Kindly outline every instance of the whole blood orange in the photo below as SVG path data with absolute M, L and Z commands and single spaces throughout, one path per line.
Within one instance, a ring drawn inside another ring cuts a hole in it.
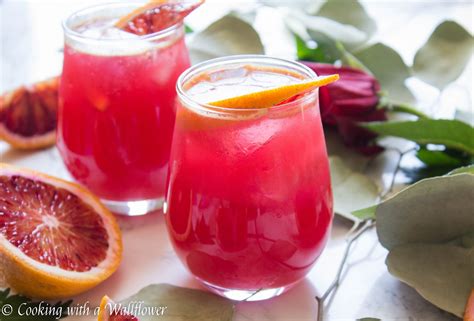
M 55 138 L 58 103 L 58 77 L 53 78 L 27 87 L 23 86 L 17 89 L 7 93 L 0 97 L 0 138 L 6 141 L 13 147 L 24 149 L 34 149 L 48 147 L 55 144 Z
M 109 277 L 118 267 L 122 254 L 121 234 L 115 218 L 100 202 L 96 197 L 80 186 L 40 173 L 3 164 L 0 164 L 0 256 L 3 273 L 8 284 L 20 293 L 28 296 L 42 299 L 65 298 L 81 293 L 95 286 Z

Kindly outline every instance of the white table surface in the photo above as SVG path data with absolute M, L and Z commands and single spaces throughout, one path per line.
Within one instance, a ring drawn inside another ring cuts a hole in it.
M 360 237 L 351 253 L 342 283 L 326 310 L 325 320 L 339 321 L 371 316 L 385 321 L 420 320 L 432 321 L 457 320 L 454 316 L 440 310 L 423 299 L 411 288 L 400 282 L 389 274 L 384 263 L 387 251 L 378 244 L 374 229 Z M 62 30 L 59 22 L 69 13 L 93 2 L 70 0 L 66 1 L 0 0 L 1 66 L 0 92 L 23 84 L 58 74 L 61 70 L 62 56 Z M 123 261 L 119 269 L 111 278 L 92 290 L 73 299 L 78 304 L 89 301 L 92 306 L 97 305 L 104 293 L 117 300 L 130 296 L 151 283 L 166 283 L 195 288 L 201 287 L 184 268 L 174 254 L 167 236 L 162 212 L 138 218 L 118 218 L 123 231 L 124 249 Z M 365 1 L 368 11 L 379 22 L 379 30 L 375 38 L 399 50 L 406 62 L 411 64 L 415 51 L 427 38 L 435 26 L 442 20 L 450 18 L 459 22 L 472 32 L 473 26 L 472 2 L 467 1 Z M 317 321 L 317 304 L 314 297 L 323 293 L 334 277 L 345 246 L 345 237 L 352 225 L 349 221 L 336 216 L 331 239 L 325 251 L 306 279 L 288 293 L 264 302 L 241 302 L 236 305 L 235 320 Z M 70 178 L 55 148 L 34 152 L 22 152 L 13 150 L 0 141 L 0 161 L 27 167 L 65 178 Z M 438 112 L 445 104 L 447 109 L 455 102 L 460 108 L 472 108 L 472 92 L 465 88 L 472 88 L 472 60 L 471 65 L 455 84 L 449 87 L 442 95 Z M 201 28 L 232 7 L 252 6 L 252 1 L 234 1 L 230 3 L 210 0 L 200 14 L 190 17 L 190 25 Z M 294 53 L 294 48 L 275 45 L 268 32 L 273 27 L 257 20 L 256 24 L 263 33 L 262 38 L 270 54 L 290 58 Z M 432 96 L 436 96 L 436 91 L 413 81 L 413 86 L 422 86 L 428 105 Z M 93 316 L 75 317 L 66 320 L 93 320 Z M 394 158 L 387 154 L 388 164 Z

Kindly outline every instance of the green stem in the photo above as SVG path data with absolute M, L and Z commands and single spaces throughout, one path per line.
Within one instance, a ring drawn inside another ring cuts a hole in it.
M 396 112 L 401 112 L 406 113 L 417 116 L 418 117 L 421 119 L 430 119 L 431 117 L 411 106 L 404 104 L 400 104 L 396 105 L 391 105 L 389 106 L 389 110 Z

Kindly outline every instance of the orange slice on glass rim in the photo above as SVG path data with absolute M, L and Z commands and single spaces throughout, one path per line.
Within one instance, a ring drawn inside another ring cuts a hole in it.
M 319 77 L 315 79 L 292 84 L 281 86 L 260 91 L 254 92 L 209 103 L 209 105 L 220 107 L 240 109 L 251 109 L 268 108 L 279 104 L 293 97 L 315 89 L 315 88 L 327 85 L 338 80 L 340 76 L 337 74 Z
M 115 272 L 119 265 L 122 255 L 121 232 L 113 215 L 100 202 L 97 198 L 83 187 L 45 174 L 0 163 L 0 260 L 2 264 L 2 273 L 8 285 L 20 293 L 34 298 L 45 299 L 70 298 L 99 284 Z
M 283 103 L 292 101 L 297 98 L 319 87 L 327 85 L 338 80 L 340 75 L 334 73 L 333 75 L 323 76 L 314 79 L 267 89 L 224 99 L 217 101 L 209 102 L 208 105 L 216 107 L 234 109 L 241 109 L 245 114 L 239 115 L 244 119 L 257 117 L 265 112 L 266 109 Z M 177 123 L 187 128 L 197 129 L 201 129 L 217 127 L 224 119 L 218 119 L 196 114 L 185 107 L 178 109 L 177 119 Z M 239 120 L 237 117 L 230 120 Z
M 202 4 L 205 0 L 177 0 L 173 1 L 159 0 L 153 0 L 151 1 L 119 19 L 115 24 L 116 27 L 125 31 L 139 35 L 145 35 L 154 33 L 168 28 L 180 22 L 194 10 Z

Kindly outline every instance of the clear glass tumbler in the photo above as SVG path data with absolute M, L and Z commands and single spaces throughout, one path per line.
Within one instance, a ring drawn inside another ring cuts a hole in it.
M 138 7 L 140 3 L 118 3 L 91 7 L 72 14 L 64 23 L 65 40 L 63 73 L 61 79 L 57 146 L 68 169 L 74 178 L 100 197 L 113 212 L 129 215 L 140 215 L 161 207 L 163 202 L 170 150 L 175 117 L 176 81 L 181 73 L 190 65 L 188 51 L 185 45 L 183 24 L 179 23 L 154 34 L 139 36 L 113 28 L 113 24 L 117 19 Z
M 322 252 L 329 234 L 333 213 L 328 160 L 318 104 L 318 90 L 313 91 L 274 107 L 259 109 L 232 109 L 216 107 L 207 103 L 217 100 L 284 84 L 315 78 L 315 73 L 299 63 L 265 56 L 233 56 L 208 61 L 192 67 L 180 76 L 177 87 L 179 101 L 171 154 L 165 210 L 168 231 L 174 247 L 182 262 L 194 276 L 216 293 L 234 300 L 263 300 L 281 294 L 305 276 Z

